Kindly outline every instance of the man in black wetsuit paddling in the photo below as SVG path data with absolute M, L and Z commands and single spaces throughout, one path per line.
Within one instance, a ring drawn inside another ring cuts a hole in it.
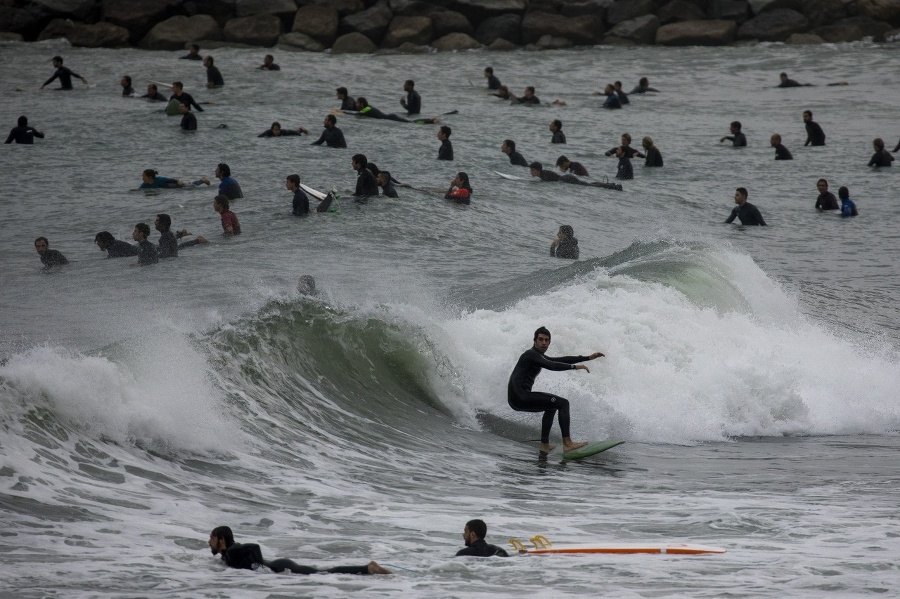
M 232 530 L 227 526 L 219 526 L 211 532 L 208 544 L 213 555 L 221 554 L 221 558 L 228 567 L 254 570 L 264 565 L 277 573 L 288 571 L 295 574 L 302 574 L 306 575 L 320 573 L 357 574 L 365 575 L 374 574 L 390 574 L 391 572 L 372 561 L 362 566 L 338 566 L 323 570 L 308 566 L 298 564 L 289 559 L 284 558 L 272 560 L 263 560 L 259 544 L 240 544 L 235 542 Z
M 60 56 L 55 56 L 52 60 L 53 65 L 56 70 L 52 76 L 39 88 L 42 89 L 57 78 L 60 80 L 61 87 L 56 89 L 67 90 L 72 90 L 72 77 L 79 79 L 87 86 L 89 82 L 82 76 L 77 74 L 67 67 L 63 67 L 63 58 Z
M 515 411 L 543 412 L 540 451 L 550 452 L 555 447 L 549 444 L 549 434 L 552 427 L 554 414 L 558 412 L 558 419 L 564 443 L 564 451 L 571 451 L 586 446 L 587 442 L 574 442 L 570 436 L 570 423 L 569 400 L 546 393 L 532 391 L 532 386 L 542 368 L 555 371 L 572 370 L 590 370 L 580 362 L 592 360 L 605 355 L 599 351 L 587 356 L 573 356 L 548 358 L 544 355 L 551 342 L 551 334 L 544 326 L 535 330 L 533 347 L 521 355 L 510 377 L 508 384 L 508 403 Z
M 486 523 L 480 519 L 474 519 L 466 523 L 463 532 L 463 536 L 465 547 L 457 552 L 457 556 L 493 557 L 491 556 L 510 557 L 504 549 L 494 545 L 486 543 L 484 539 L 486 535 L 487 529 Z
M 734 201 L 736 205 L 728 218 L 724 221 L 726 224 L 731 223 L 737 218 L 741 221 L 741 225 L 746 226 L 767 226 L 767 224 L 756 206 L 747 201 L 748 196 L 748 192 L 746 188 L 740 187 L 735 191 Z

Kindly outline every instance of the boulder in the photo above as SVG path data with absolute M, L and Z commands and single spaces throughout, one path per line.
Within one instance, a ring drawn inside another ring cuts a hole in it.
M 717 46 L 731 44 L 735 39 L 737 31 L 737 25 L 734 21 L 714 20 L 702 20 L 698 21 L 686 21 L 664 25 L 657 30 L 655 43 L 659 45 L 676 46 Z
M 864 36 L 863 30 L 857 25 L 844 25 L 835 24 L 816 27 L 809 32 L 828 43 L 836 43 L 856 41 L 862 39 Z
M 127 28 L 134 28 L 148 30 L 151 25 L 173 15 L 176 8 L 182 2 L 171 0 L 142 0 L 138 2 L 131 0 L 103 0 L 102 7 L 102 18 L 107 22 Z
M 792 34 L 805 32 L 810 24 L 807 18 L 797 11 L 789 9 L 776 9 L 770 11 L 766 11 L 754 17 L 740 26 L 738 30 L 738 38 L 744 40 L 756 39 L 762 41 L 784 41 Z
M 397 16 L 431 16 L 445 10 L 450 4 L 449 0 L 442 2 L 427 2 L 419 0 L 389 0 L 388 6 L 391 12 Z
M 488 18 L 477 27 L 474 37 L 481 43 L 489 46 L 496 40 L 501 38 L 514 44 L 518 44 L 521 36 L 521 17 L 516 14 L 507 14 L 499 16 Z
M 342 17 L 362 11 L 366 8 L 363 0 L 314 0 L 312 4 L 329 6 L 335 9 L 339 14 Z M 301 4 L 305 2 L 301 0 Z
M 0 31 L 0 42 L 19 42 L 24 41 L 24 37 L 21 34 L 12 32 Z
M 588 15 L 597 16 L 605 20 L 607 8 L 612 5 L 615 0 L 584 0 L 586 1 L 567 2 L 561 5 L 558 12 L 564 16 L 573 17 Z
M 860 15 L 843 19 L 835 23 L 837 25 L 856 25 L 860 27 L 865 37 L 871 37 L 876 42 L 882 42 L 886 33 L 893 28 L 888 23 L 877 21 L 869 17 Z
M 376 54 L 383 55 L 425 54 L 430 52 L 429 46 L 424 45 L 420 45 L 409 42 L 403 42 L 400 46 L 393 48 L 383 48 L 377 51 Z
M 236 0 L 188 0 L 184 3 L 183 8 L 189 17 L 198 14 L 205 14 L 213 17 L 219 25 L 223 27 L 227 21 L 236 16 L 236 10 L 235 8 Z
M 617 0 L 607 9 L 606 16 L 606 22 L 611 25 L 614 25 L 624 21 L 629 20 L 652 13 L 656 8 L 656 2 L 653 0 Z
M 252 16 L 240 17 L 229 20 L 226 24 L 223 31 L 224 36 L 227 41 L 257 46 L 264 46 L 269 47 L 275 45 L 282 32 L 282 24 L 280 18 L 274 14 L 257 14 Z
M 606 35 L 632 41 L 638 44 L 652 44 L 656 36 L 656 32 L 660 26 L 660 20 L 655 16 L 650 14 L 626 21 L 621 22 L 614 26 Z
M 201 40 L 223 40 L 222 30 L 213 18 L 207 15 L 197 15 L 189 17 L 180 15 L 172 17 L 154 26 L 142 40 L 140 44 L 142 48 L 154 50 L 181 50 L 187 44 Z
M 785 41 L 789 44 L 794 45 L 808 45 L 825 43 L 825 40 L 820 36 L 810 33 L 799 33 L 793 34 Z
M 293 16 L 298 9 L 295 0 L 237 0 L 235 4 L 236 17 L 246 17 L 255 15 L 266 14 L 276 15 L 280 17 L 287 18 Z
M 332 45 L 337 37 L 339 23 L 340 19 L 338 10 L 332 6 L 312 4 L 304 6 L 296 11 L 292 29 L 292 33 L 301 33 L 311 37 L 328 47 Z
M 602 44 L 606 45 L 620 47 L 633 47 L 637 45 L 633 40 L 608 35 L 604 37 Z
M 391 21 L 389 27 L 382 44 L 385 48 L 396 48 L 402 44 L 407 42 L 417 45 L 424 45 L 430 43 L 433 38 L 433 29 L 430 17 L 417 16 L 415 17 L 394 17 Z
M 739 25 L 750 18 L 750 7 L 746 0 L 713 0 L 708 13 L 712 19 L 734 21 Z
M 81 47 L 123 47 L 129 45 L 129 31 L 123 27 L 104 22 L 93 24 L 86 24 L 66 19 L 53 19 L 38 37 L 38 40 L 66 38 L 72 46 Z
M 802 10 L 802 0 L 748 0 L 751 10 L 754 15 L 758 15 L 763 12 L 778 9 L 789 9 L 798 11 Z
M 432 42 L 431 46 L 440 51 L 446 51 L 465 50 L 481 48 L 483 45 L 466 33 L 458 32 L 451 32 L 443 36 Z
M 661 25 L 675 22 L 693 20 L 702 20 L 706 18 L 706 14 L 704 10 L 698 6 L 686 0 L 672 0 L 655 13 Z
M 878 21 L 883 21 L 888 22 L 894 25 L 900 25 L 900 0 L 857 0 L 857 5 L 860 15 L 869 17 Z
M 278 47 L 286 50 L 320 52 L 325 51 L 325 46 L 317 40 L 305 34 L 299 33 L 285 33 L 280 36 L 278 40 Z
M 527 7 L 527 0 L 454 0 L 450 8 L 463 14 L 472 24 L 477 26 L 487 19 L 499 17 L 504 15 L 519 16 L 524 13 Z
M 331 54 L 358 53 L 372 53 L 377 50 L 377 46 L 366 36 L 358 32 L 353 32 L 338 37 L 331 48 Z
M 894 29 L 884 34 L 885 41 L 890 42 L 896 42 L 900 41 L 900 28 Z
M 546 50 L 571 48 L 574 45 L 572 41 L 564 37 L 562 37 L 545 34 L 534 43 L 539 47 Z
M 94 11 L 95 5 L 95 0 L 30 0 L 30 5 L 36 9 L 40 17 L 47 17 L 68 18 L 83 21 L 89 18 Z
M 471 24 L 463 14 L 455 11 L 443 11 L 435 13 L 431 16 L 434 33 L 435 37 L 441 37 L 449 33 L 464 33 L 470 36 L 475 32 Z
M 510 51 L 519 49 L 517 45 L 505 39 L 501 38 L 496 38 L 491 44 L 487 46 L 487 49 L 491 51 Z
M 561 0 L 529 0 L 526 9 L 527 12 L 539 12 L 557 14 Z
M 845 4 L 842 0 L 804 0 L 802 6 L 802 13 L 809 19 L 811 26 L 815 27 L 829 24 L 847 16 L 847 12 Z
M 380 44 L 388 30 L 390 24 L 394 16 L 391 10 L 388 6 L 387 2 L 381 1 L 366 10 L 346 16 L 340 21 L 341 31 L 356 31 L 362 33 L 371 39 L 375 44 Z
M 565 38 L 578 45 L 593 44 L 599 42 L 603 32 L 603 20 L 596 16 L 570 17 L 555 14 L 536 12 L 527 12 L 523 18 L 521 24 L 521 38 L 523 43 L 534 43 L 545 34 L 554 37 Z
M 31 39 L 40 31 L 40 20 L 35 11 L 25 8 L 20 8 L 4 6 L 0 6 L 0 31 L 12 32 L 21 34 L 25 37 Z

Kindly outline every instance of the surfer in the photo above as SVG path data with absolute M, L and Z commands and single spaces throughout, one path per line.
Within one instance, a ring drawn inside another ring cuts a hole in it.
M 278 121 L 272 123 L 269 129 L 259 134 L 257 137 L 266 137 L 299 136 L 310 133 L 300 125 L 296 130 L 288 129 L 283 129 Z
M 401 106 L 407 111 L 408 116 L 419 114 L 421 111 L 421 96 L 414 88 L 415 84 L 413 80 L 410 79 L 405 81 L 403 89 L 407 94 L 405 98 L 401 98 L 400 101 Z
M 7 145 L 14 141 L 18 144 L 33 144 L 34 136 L 42 139 L 45 137 L 43 133 L 28 125 L 28 121 L 27 117 L 23 115 L 18 118 L 16 127 L 11 130 L 5 142 Z
M 223 236 L 228 237 L 241 234 L 241 228 L 236 214 L 230 210 L 230 202 L 228 197 L 223 195 L 219 195 L 214 198 L 213 209 L 220 214 L 221 223 L 223 230 Z
M 853 217 L 858 216 L 858 211 L 854 201 L 849 198 L 849 190 L 845 185 L 839 188 L 838 196 L 841 200 L 841 215 L 844 217 Z
M 361 200 L 369 197 L 378 195 L 378 188 L 373 172 L 367 168 L 368 160 L 364 154 L 355 154 L 351 160 L 351 167 L 358 173 L 355 191 L 353 195 Z
M 875 151 L 867 166 L 884 167 L 889 167 L 895 158 L 885 149 L 883 139 L 879 138 L 875 138 L 873 141 L 873 147 Z
M 746 188 L 740 187 L 735 190 L 734 202 L 737 206 L 732 211 L 725 223 L 732 223 L 737 216 L 743 226 L 765 226 L 767 225 L 757 207 L 747 201 L 748 195 Z
M 580 176 L 589 176 L 587 169 L 580 163 L 571 161 L 564 155 L 560 155 L 556 162 L 556 165 L 560 171 L 569 173 Z
M 437 132 L 437 137 L 441 142 L 441 146 L 440 146 L 437 159 L 440 160 L 448 160 L 452 161 L 454 159 L 452 143 L 450 142 L 449 138 L 453 130 L 448 125 L 442 125 Z
M 200 54 L 200 46 L 194 42 L 190 47 L 188 54 L 180 57 L 180 59 L 197 60 L 202 60 L 202 56 Z
M 47 85 L 59 77 L 61 86 L 58 90 L 72 90 L 72 77 L 79 79 L 87 86 L 89 82 L 83 77 L 72 71 L 67 67 L 63 67 L 63 58 L 60 56 L 55 56 L 52 60 L 53 65 L 56 70 L 52 76 L 39 88 L 42 89 Z
M 189 186 L 196 186 L 203 182 L 203 178 L 190 184 L 185 184 L 182 180 L 168 177 L 158 176 L 158 172 L 153 169 L 145 169 L 142 173 L 142 183 L 139 187 L 140 189 L 161 188 L 181 188 Z
M 649 92 L 656 92 L 660 91 L 649 86 L 649 81 L 647 77 L 641 77 L 639 80 L 639 84 L 628 93 L 633 94 L 643 94 Z
M 813 121 L 813 115 L 811 111 L 805 110 L 802 115 L 807 134 L 807 139 L 804 146 L 824 146 L 826 137 L 824 132 L 820 125 L 817 122 Z
M 269 71 L 280 71 L 280 66 L 274 62 L 274 57 L 270 54 L 266 54 L 264 58 L 263 64 L 259 68 L 260 70 Z
M 244 197 L 239 183 L 232 177 L 229 165 L 225 163 L 218 163 L 214 174 L 220 181 L 217 194 L 226 196 L 231 200 L 239 199 Z M 209 185 L 209 180 L 205 178 L 200 179 Z
M 166 97 L 158 91 L 158 85 L 151 83 L 147 85 L 147 93 L 139 97 L 153 101 L 161 101 L 166 102 L 168 101 Z
M 613 87 L 616 93 L 617 94 L 622 105 L 630 104 L 630 100 L 629 100 L 627 95 L 622 89 L 622 81 L 614 81 Z
M 779 74 L 780 82 L 777 88 L 783 88 L 798 87 L 811 86 L 811 84 L 801 84 L 795 80 L 789 78 L 785 71 Z
M 122 97 L 134 97 L 135 92 L 132 86 L 132 79 L 129 75 L 125 75 L 120 79 L 120 84 L 122 88 Z
M 172 99 L 176 99 L 181 103 L 185 103 L 201 112 L 203 111 L 202 107 L 195 101 L 191 95 L 183 91 L 183 84 L 179 81 L 175 81 L 172 85 L 173 94 L 169 99 L 170 103 Z
M 536 105 L 540 105 L 540 100 L 535 94 L 535 90 L 534 86 L 527 86 L 524 91 L 522 96 L 517 98 L 513 98 L 513 101 L 519 104 Z
M 509 157 L 510 164 L 518 166 L 529 166 L 529 164 L 523 156 L 523 155 L 516 150 L 516 145 L 514 141 L 510 139 L 505 139 L 501 145 L 501 151 Z
M 663 158 L 659 149 L 655 145 L 651 137 L 645 136 L 642 140 L 642 146 L 646 152 L 645 167 L 663 167 Z
M 232 530 L 227 526 L 219 526 L 212 530 L 208 543 L 213 556 L 221 554 L 221 558 L 229 568 L 256 570 L 260 566 L 265 566 L 277 573 L 288 571 L 294 574 L 302 574 L 307 575 L 319 573 L 352 574 L 368 575 L 373 574 L 391 574 L 390 570 L 382 567 L 374 561 L 362 566 L 339 566 L 321 570 L 314 567 L 297 564 L 289 559 L 283 558 L 272 560 L 263 560 L 259 544 L 241 544 L 235 542 Z
M 224 80 L 218 68 L 214 66 L 214 59 L 211 55 L 207 55 L 203 60 L 203 65 L 206 69 L 207 73 L 207 79 L 206 88 L 212 88 L 224 86 Z
M 612 84 L 606 84 L 603 95 L 606 95 L 606 99 L 601 107 L 608 109 L 621 109 L 622 105 L 621 101 Z
M 382 195 L 393 198 L 399 198 L 393 183 L 390 172 L 386 171 L 380 171 L 376 177 L 376 183 L 382 190 Z
M 193 131 L 197 130 L 197 120 L 195 115 L 191 112 L 190 107 L 187 103 L 181 102 L 179 105 L 179 110 L 182 115 L 182 119 L 180 125 L 181 130 L 186 131 Z
M 636 149 L 631 147 L 632 138 L 628 132 L 622 134 L 620 139 L 621 145 L 612 148 L 605 153 L 606 156 L 618 155 L 619 150 L 630 159 L 636 156 L 643 158 L 646 156 Z
M 486 535 L 487 529 L 486 523 L 480 519 L 475 519 L 467 522 L 464 527 L 463 536 L 465 548 L 460 550 L 456 553 L 456 557 L 463 556 L 488 557 L 496 556 L 503 557 L 510 557 L 504 549 L 492 544 L 488 544 L 484 539 Z
M 723 136 L 720 140 L 721 143 L 727 140 L 732 141 L 734 147 L 743 147 L 747 146 L 746 136 L 741 132 L 742 124 L 738 121 L 733 121 L 730 125 L 730 136 Z
M 310 211 L 309 204 L 309 199 L 305 192 L 300 187 L 300 178 L 298 174 L 292 174 L 287 176 L 285 186 L 287 190 L 293 192 L 292 209 L 292 213 L 296 216 L 304 216 L 308 215 Z
M 572 225 L 560 225 L 557 236 L 551 244 L 550 251 L 550 255 L 553 257 L 578 260 L 579 256 L 578 240 L 574 236 L 574 231 Z
M 574 442 L 570 436 L 570 424 L 569 401 L 564 398 L 546 393 L 531 391 L 535 380 L 543 368 L 554 371 L 573 370 L 590 370 L 581 363 L 605 356 L 600 351 L 587 356 L 572 356 L 548 358 L 544 355 L 551 342 L 551 334 L 543 325 L 534 332 L 534 346 L 523 353 L 520 357 L 510 376 L 508 384 L 508 403 L 515 411 L 536 412 L 543 412 L 540 450 L 547 453 L 554 448 L 549 443 L 549 436 L 553 423 L 554 414 L 558 413 L 558 419 L 563 439 L 564 451 L 570 451 L 585 446 L 587 442 Z
M 135 256 L 140 252 L 137 247 L 122 240 L 117 240 L 109 231 L 101 231 L 95 235 L 95 243 L 101 251 L 107 251 L 107 258 L 113 258 Z
M 782 143 L 781 135 L 776 133 L 771 136 L 770 141 L 771 146 L 775 148 L 775 160 L 792 160 L 793 158 L 790 152 Z
M 508 100 L 512 100 L 516 98 L 509 92 L 507 85 L 501 85 L 497 88 L 496 93 L 492 94 L 492 95 L 501 99 Z
M 470 204 L 471 196 L 473 192 L 472 188 L 470 184 L 467 172 L 458 172 L 456 176 L 451 183 L 450 187 L 444 197 L 448 200 L 451 200 L 459 204 Z
M 336 116 L 329 114 L 324 117 L 323 125 L 324 129 L 319 139 L 310 145 L 322 145 L 324 142 L 328 147 L 335 148 L 346 148 L 347 146 L 342 130 L 336 127 Z
M 820 211 L 825 211 L 836 210 L 840 208 L 837 199 L 834 194 L 828 191 L 828 183 L 826 179 L 821 178 L 817 181 L 816 186 L 819 194 L 815 203 L 815 208 Z
M 171 230 L 171 218 L 169 214 L 161 213 L 156 216 L 154 225 L 156 230 L 161 234 L 158 243 L 158 256 L 160 259 L 165 258 L 176 258 L 178 255 L 178 245 L 176 236 Z
M 552 134 L 551 144 L 566 144 L 566 138 L 565 134 L 562 130 L 562 123 L 560 119 L 555 119 L 549 124 L 549 129 Z
M 336 90 L 336 96 L 341 102 L 340 110 L 345 111 L 356 111 L 356 100 L 348 95 L 348 91 L 346 87 L 338 87 Z
M 159 256 L 157 248 L 153 243 L 148 240 L 150 233 L 150 229 L 148 225 L 142 222 L 135 225 L 132 235 L 133 239 L 138 242 L 138 262 L 131 266 L 145 266 L 159 263 Z
M 35 249 L 39 255 L 41 261 L 44 265 L 44 271 L 55 266 L 63 266 L 69 263 L 63 254 L 57 250 L 53 250 L 49 249 L 49 242 L 47 238 L 42 236 L 35 239 L 34 244 Z
M 501 86 L 501 82 L 494 74 L 493 68 L 489 66 L 484 69 L 484 76 L 487 80 L 487 86 L 489 90 L 498 90 Z
M 421 124 L 439 124 L 441 120 L 437 117 L 422 119 L 417 119 L 411 121 L 394 114 L 387 114 L 368 104 L 367 98 L 361 97 L 356 98 L 356 109 L 360 117 L 368 117 L 377 119 L 390 120 L 398 122 L 409 123 L 413 122 Z
M 535 161 L 530 164 L 529 168 L 531 176 L 540 178 L 541 181 L 550 182 L 557 182 L 563 178 L 558 174 L 549 170 L 544 170 L 542 163 Z

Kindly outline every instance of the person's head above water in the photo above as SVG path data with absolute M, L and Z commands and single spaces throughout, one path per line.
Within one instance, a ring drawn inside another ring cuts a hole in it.
M 542 163 L 536 161 L 529 164 L 530 174 L 534 177 L 539 177 L 543 171 L 543 167 Z
M 18 118 L 17 122 L 19 127 L 23 127 L 27 126 L 28 122 L 28 121 L 27 117 L 23 115 Z
M 839 188 L 838 193 L 838 197 L 842 200 L 850 199 L 849 198 L 849 191 L 847 187 L 843 186 Z
M 570 240 L 574 238 L 574 231 L 572 225 L 560 225 L 558 232 L 559 239 L 565 241 Z
M 155 180 L 158 174 L 157 170 L 151 169 L 145 169 L 142 173 L 142 179 L 145 183 L 152 184 Z
M 216 555 L 223 552 L 235 543 L 232 530 L 227 526 L 220 526 L 213 529 L 210 535 L 208 544 L 209 544 L 212 554 Z
M 509 154 L 516 151 L 516 144 L 512 139 L 507 139 L 502 142 L 501 151 L 507 154 Z
M 485 538 L 487 530 L 486 523 L 480 519 L 474 519 L 469 521 L 465 524 L 463 536 L 466 547 L 470 546 L 476 542 Z

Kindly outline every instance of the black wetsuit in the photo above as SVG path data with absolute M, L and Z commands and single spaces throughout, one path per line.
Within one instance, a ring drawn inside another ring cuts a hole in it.
M 530 166 L 526 160 L 521 153 L 517 151 L 513 151 L 508 155 L 511 164 L 518 166 Z
M 356 189 L 353 195 L 357 197 L 361 197 L 378 196 L 378 187 L 374 176 L 368 168 L 361 168 L 359 171 L 356 185 Z
M 453 149 L 452 144 L 449 139 L 444 139 L 446 140 L 442 140 L 439 150 L 437 160 L 454 160 Z
M 630 104 L 630 100 L 629 100 L 627 95 L 624 91 L 618 90 L 616 92 L 622 105 L 629 104 Z
M 158 245 L 158 258 L 174 258 L 178 256 L 178 245 L 176 237 L 169 229 L 164 231 L 161 231 L 161 233 Z
M 138 263 L 140 266 L 144 266 L 158 263 L 159 259 L 158 251 L 155 245 L 148 240 L 146 240 L 138 244 L 139 250 L 138 259 Z
M 643 94 L 649 92 L 658 92 L 658 90 L 648 86 L 643 86 L 639 84 L 628 93 L 633 94 Z
M 44 134 L 38 131 L 34 128 L 27 125 L 23 127 L 14 127 L 10 132 L 8 137 L 4 143 L 9 144 L 14 141 L 18 144 L 33 144 L 34 137 L 44 138 Z
M 743 226 L 766 226 L 767 224 L 764 220 L 759 210 L 752 203 L 746 202 L 741 206 L 735 206 L 725 223 L 731 223 L 737 217 Z
M 280 135 L 276 136 L 271 129 L 265 131 L 258 135 L 258 137 L 279 137 L 296 136 L 300 136 L 303 134 L 297 130 L 285 129 L 281 129 Z
M 65 66 L 60 66 L 55 72 L 44 84 L 45 87 L 58 77 L 61 85 L 60 89 L 69 90 L 73 89 L 72 82 L 72 76 L 81 79 L 81 76 L 75 73 Z
M 616 179 L 627 180 L 633 179 L 633 167 L 630 158 L 626 155 L 622 155 L 619 159 L 617 167 Z
M 269 71 L 279 71 L 281 70 L 279 65 L 275 63 L 272 63 L 268 65 L 263 65 L 259 67 L 260 70 Z
M 875 152 L 869 162 L 867 166 L 885 167 L 889 167 L 894 159 L 892 155 L 885 149 Z
M 746 137 L 742 132 L 738 132 L 731 136 L 726 136 L 725 139 L 732 141 L 734 147 L 743 147 L 747 146 L 747 142 Z
M 139 247 L 128 243 L 122 240 L 115 240 L 105 246 L 108 258 L 114 258 L 136 256 L 140 253 Z
M 510 377 L 508 384 L 508 403 L 515 411 L 544 412 L 542 421 L 541 440 L 545 444 L 549 442 L 549 434 L 552 427 L 554 414 L 558 411 L 558 420 L 563 437 L 570 437 L 570 425 L 569 402 L 564 398 L 545 393 L 532 391 L 532 386 L 542 368 L 554 371 L 573 370 L 576 364 L 589 360 L 586 356 L 573 356 L 548 358 L 532 347 L 521 355 Z
M 508 553 L 502 548 L 495 545 L 489 544 L 483 539 L 479 539 L 474 543 L 460 550 L 455 554 L 458 556 L 493 557 L 491 556 L 509 557 Z
M 177 99 L 180 103 L 184 103 L 197 110 L 202 112 L 203 110 L 201 106 L 195 101 L 191 95 L 186 92 L 182 91 L 182 93 L 177 96 L 173 94 L 169 99 L 170 102 L 173 99 Z
M 630 146 L 618 146 L 611 149 L 604 154 L 607 156 L 611 156 L 615 154 L 617 150 L 621 147 L 623 151 L 624 156 L 628 158 L 632 158 L 636 155 L 641 154 L 638 150 Z
M 153 101 L 159 101 L 168 102 L 168 99 L 164 95 L 157 91 L 154 95 L 146 94 L 139 97 L 144 98 Z
M 809 121 L 805 125 L 808 137 L 804 145 L 805 146 L 824 146 L 826 137 L 824 132 L 819 124 L 813 121 Z
M 501 84 L 500 80 L 494 75 L 490 75 L 487 80 L 487 85 L 489 90 L 496 90 L 500 88 Z
M 556 182 L 560 181 L 561 177 L 560 175 L 548 169 L 542 169 L 540 173 L 539 177 L 541 181 L 550 182 Z
M 793 158 L 791 152 L 782 144 L 775 145 L 776 156 L 775 154 L 775 160 L 792 160 Z
M 198 60 L 202 60 L 202 56 L 198 53 L 196 54 L 190 53 L 188 54 L 180 57 L 180 59 Z
M 562 130 L 557 130 L 559 131 L 554 132 L 552 136 L 551 143 L 556 144 L 566 144 L 566 136 Z
M 540 101 L 538 97 L 533 95 L 527 98 L 523 96 L 515 99 L 515 102 L 520 104 L 535 105 L 539 105 Z
M 197 120 L 195 115 L 191 112 L 188 112 L 183 115 L 180 126 L 182 130 L 189 131 L 193 131 L 197 129 Z
M 660 151 L 656 147 L 652 147 L 646 151 L 645 167 L 663 167 L 663 159 Z
M 567 172 L 580 176 L 589 176 L 587 169 L 580 163 L 576 162 L 570 162 Z
M 404 106 L 406 109 L 408 115 L 413 115 L 421 113 L 421 96 L 414 90 L 410 90 L 407 94 L 406 101 Z
M 305 216 L 309 214 L 310 210 L 308 197 L 303 190 L 298 188 L 294 193 L 292 204 L 292 213 L 297 216 Z
M 343 99 L 341 103 L 340 110 L 345 111 L 356 111 L 356 106 L 355 99 L 348 96 Z
M 788 78 L 780 83 L 777 87 L 780 88 L 799 87 L 804 86 L 795 80 Z
M 608 109 L 622 109 L 622 104 L 618 96 L 615 92 L 608 95 L 602 106 Z
M 62 253 L 57 250 L 48 249 L 44 254 L 40 254 L 40 259 L 46 269 L 57 266 L 67 265 L 69 262 Z
M 340 566 L 322 570 L 309 566 L 300 565 L 288 559 L 284 558 L 268 561 L 263 559 L 259 545 L 234 543 L 222 553 L 222 560 L 230 567 L 238 569 L 256 569 L 259 565 L 263 565 L 278 573 L 286 571 L 296 574 L 303 574 L 307 575 L 319 573 L 362 574 L 369 574 L 367 565 L 363 566 Z
M 134 95 L 134 91 L 133 87 L 129 86 L 128 87 L 124 87 L 122 92 L 122 96 L 128 97 Z
M 399 197 L 393 184 L 389 182 L 386 186 L 382 188 L 382 195 L 393 198 L 397 198 Z
M 312 145 L 320 145 L 324 142 L 328 147 L 335 148 L 346 148 L 347 146 L 344 136 L 341 130 L 335 126 L 330 127 L 332 128 L 325 128 L 322 133 L 319 139 L 312 143 Z
M 214 66 L 207 67 L 207 82 L 212 83 L 214 87 L 224 86 L 224 80 L 218 68 Z
M 898 141 L 898 143 L 892 150 L 892 152 L 895 152 L 900 151 L 900 141 Z
M 550 253 L 553 257 L 569 259 L 579 259 L 579 248 L 577 239 L 573 238 L 560 242 L 555 246 L 551 246 Z
M 837 198 L 830 191 L 826 191 L 818 195 L 815 205 L 815 208 L 821 210 L 836 210 L 840 208 Z

